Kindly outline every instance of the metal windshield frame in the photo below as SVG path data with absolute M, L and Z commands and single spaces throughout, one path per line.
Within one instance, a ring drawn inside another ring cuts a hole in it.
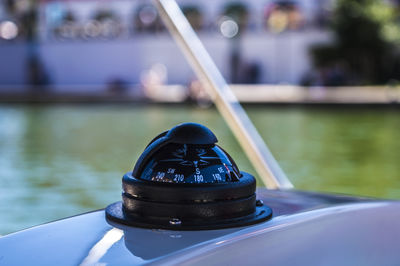
M 213 100 L 214 103 L 225 120 L 260 177 L 268 189 L 289 189 L 294 187 L 282 170 L 243 108 L 232 91 L 186 18 L 177 4 L 175 0 L 153 0 L 162 19 L 173 37 L 180 47 L 193 69 Z

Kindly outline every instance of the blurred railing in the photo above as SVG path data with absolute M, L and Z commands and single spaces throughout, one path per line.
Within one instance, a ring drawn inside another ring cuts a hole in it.
M 210 102 L 205 93 L 202 93 L 202 89 L 192 84 L 192 87 L 180 85 L 161 85 L 148 88 L 138 85 L 122 87 L 108 87 L 93 85 L 85 85 L 79 86 L 75 85 L 63 86 L 59 87 L 57 91 L 51 90 L 51 88 L 28 88 L 25 86 L 0 86 L 0 103 L 11 103 L 16 102 L 20 103 L 39 102 L 78 102 L 86 103 L 93 102 L 115 102 L 128 103 L 132 102 L 141 103 L 175 103 L 198 102 L 202 105 L 209 106 L 208 102 Z M 342 87 L 307 87 L 287 85 L 243 85 L 230 85 L 239 101 L 245 104 L 352 104 L 356 105 L 371 104 L 383 105 L 386 104 L 396 104 L 400 103 L 400 86 L 364 86 Z

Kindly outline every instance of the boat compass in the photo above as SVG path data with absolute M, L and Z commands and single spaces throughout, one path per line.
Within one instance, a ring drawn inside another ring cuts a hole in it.
M 132 172 L 125 174 L 122 180 L 123 185 L 122 200 L 107 207 L 105 217 L 114 222 L 140 227 L 179 230 L 202 230 L 226 228 L 248 225 L 267 220 L 272 216 L 272 210 L 256 199 L 256 180 L 252 175 L 240 171 L 230 155 L 217 145 L 217 138 L 207 127 L 194 123 L 186 123 L 177 126 L 155 137 L 146 148 L 138 160 Z

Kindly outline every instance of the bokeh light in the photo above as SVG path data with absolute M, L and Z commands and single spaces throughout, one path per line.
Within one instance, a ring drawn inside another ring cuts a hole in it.
M 140 20 L 143 24 L 144 25 L 149 25 L 155 22 L 155 21 L 157 17 L 157 12 L 154 7 L 150 5 L 146 5 L 140 10 L 139 15 Z
M 91 20 L 85 24 L 83 29 L 85 37 L 94 38 L 98 37 L 101 33 L 101 26 L 99 22 L 95 20 Z
M 282 32 L 283 31 L 287 28 L 289 21 L 288 22 L 288 17 L 286 13 L 278 10 L 279 11 L 274 11 L 270 16 L 268 20 L 268 25 L 271 30 L 272 31 L 276 33 Z
M 17 37 L 18 35 L 18 28 L 16 24 L 14 22 L 10 21 L 4 21 L 0 23 L 0 37 L 7 40 L 11 40 Z
M 223 36 L 227 38 L 232 38 L 236 36 L 237 35 L 239 31 L 239 27 L 237 23 L 233 20 L 229 18 L 230 19 L 225 19 L 220 25 L 220 31 Z

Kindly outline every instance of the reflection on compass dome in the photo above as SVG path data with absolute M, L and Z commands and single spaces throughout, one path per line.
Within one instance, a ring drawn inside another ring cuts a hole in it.
M 140 179 L 159 182 L 180 183 L 220 183 L 238 181 L 240 177 L 240 173 L 236 165 L 227 153 L 223 149 L 216 145 L 201 145 L 179 144 L 172 143 L 165 146 L 155 154 L 153 158 L 148 162 L 140 176 Z

